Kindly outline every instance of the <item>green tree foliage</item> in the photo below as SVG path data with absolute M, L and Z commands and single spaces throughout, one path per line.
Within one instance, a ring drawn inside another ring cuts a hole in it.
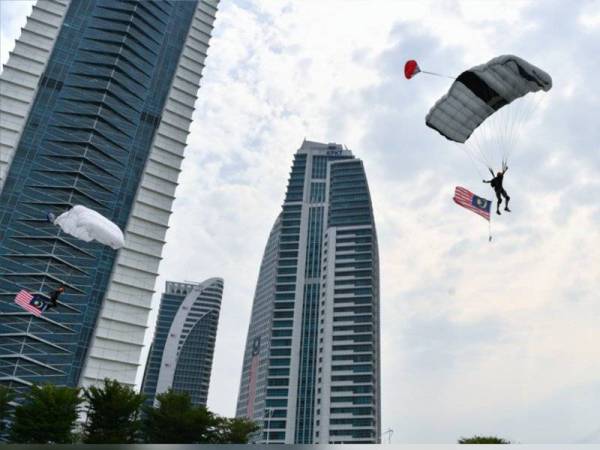
M 459 444 L 511 444 L 511 442 L 507 440 L 494 436 L 481 436 L 475 435 L 474 437 L 468 438 L 461 437 L 458 441 Z
M 14 398 L 14 394 L 11 389 L 5 386 L 0 386 L 0 434 L 5 433 L 6 424 L 5 422 L 8 416 L 10 409 L 10 403 Z
M 72 443 L 76 438 L 74 431 L 79 411 L 79 406 L 82 401 L 80 397 L 78 388 L 62 387 L 51 385 L 38 386 L 34 385 L 26 395 L 22 404 L 16 407 L 14 415 L 14 421 L 10 431 L 10 441 L 17 443 L 55 443 L 59 444 L 66 443 Z
M 146 407 L 144 425 L 145 441 L 149 443 L 164 444 L 224 444 L 247 443 L 249 434 L 258 430 L 258 426 L 252 421 L 236 418 L 232 419 L 220 417 L 213 413 L 203 406 L 194 406 L 188 394 L 171 391 L 157 395 L 158 407 Z
M 218 441 L 214 443 L 229 444 L 244 444 L 248 443 L 249 437 L 250 434 L 256 432 L 259 428 L 256 422 L 243 418 L 236 418 L 230 419 L 226 418 L 222 418 L 218 427 L 219 431 Z
M 157 395 L 158 407 L 146 408 L 145 412 L 144 429 L 146 442 L 159 444 L 164 443 L 177 444 L 210 443 L 214 437 L 218 420 L 215 415 L 203 407 L 195 407 L 187 393 L 181 393 L 170 391 Z
M 140 409 L 146 397 L 142 394 L 136 393 L 130 386 L 122 384 L 115 380 L 105 379 L 102 387 L 93 386 L 85 389 L 84 395 L 87 405 L 87 420 L 84 426 L 83 442 L 93 444 L 101 443 L 124 444 L 136 442 L 141 428 Z
M 257 424 L 247 419 L 220 417 L 202 406 L 194 406 L 188 394 L 170 391 L 157 395 L 158 407 L 143 407 L 144 395 L 136 392 L 130 387 L 105 378 L 103 386 L 88 387 L 80 397 L 80 389 L 50 385 L 38 386 L 34 385 L 26 395 L 22 404 L 16 407 L 12 426 L 9 434 L 11 442 L 20 443 L 62 444 L 76 442 L 80 438 L 86 443 L 128 444 L 141 440 L 149 443 L 164 444 L 247 444 L 250 434 L 258 430 Z M 0 419 L 5 418 L 13 392 L 6 388 L 0 388 Z M 75 432 L 81 403 L 85 403 L 86 420 L 81 436 Z M 140 418 L 142 408 L 144 412 L 143 419 Z

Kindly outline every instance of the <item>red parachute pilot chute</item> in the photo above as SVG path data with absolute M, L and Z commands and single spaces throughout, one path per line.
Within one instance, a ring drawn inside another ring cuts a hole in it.
M 406 79 L 410 79 L 414 76 L 421 71 L 419 67 L 417 62 L 414 60 L 409 60 L 405 63 L 404 72 Z

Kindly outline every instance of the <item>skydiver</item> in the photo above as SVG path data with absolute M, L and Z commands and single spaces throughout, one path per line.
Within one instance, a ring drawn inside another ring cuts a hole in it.
M 506 204 L 504 210 L 508 212 L 512 212 L 511 211 L 508 206 L 509 200 L 510 202 L 510 197 L 504 189 L 503 186 L 503 179 L 504 175 L 508 169 L 508 166 L 503 166 L 503 170 L 495 175 L 491 169 L 490 170 L 493 178 L 490 180 L 483 180 L 484 183 L 490 183 L 495 192 L 497 199 L 497 214 L 500 215 L 501 214 L 499 209 L 502 202 L 502 197 L 506 198 Z
M 57 303 L 59 296 L 65 291 L 65 287 L 64 284 L 62 284 L 50 294 L 49 301 L 45 303 L 45 310 L 52 308 L 58 307 Z

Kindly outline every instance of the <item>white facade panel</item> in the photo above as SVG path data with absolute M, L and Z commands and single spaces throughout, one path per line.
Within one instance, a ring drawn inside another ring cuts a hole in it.
M 106 319 L 103 323 L 102 326 L 97 328 L 96 332 L 96 336 L 107 339 L 111 339 L 121 341 L 130 345 L 133 339 L 142 339 L 146 331 L 146 327 L 140 326 L 132 327 L 131 324 L 125 322 Z
M 83 386 L 102 380 L 105 373 L 112 373 L 111 378 L 132 384 L 137 380 L 144 334 L 139 331 L 147 326 L 162 249 L 186 142 L 199 84 L 199 76 L 192 77 L 192 72 L 182 67 L 182 56 L 163 111 L 164 116 L 158 128 L 147 162 L 141 185 L 137 193 L 131 216 L 125 231 L 126 238 L 125 247 L 115 265 L 93 339 L 81 380 Z M 128 347 L 119 347 L 115 352 L 99 355 L 98 350 L 108 343 L 99 335 L 114 326 L 113 316 L 116 311 L 125 313 L 126 304 L 107 301 L 115 285 L 122 296 L 126 285 L 139 308 L 133 308 L 129 317 L 136 319 L 129 327 L 131 334 L 121 328 L 118 335 L 127 338 Z M 196 10 L 195 20 L 201 17 L 210 24 L 214 22 L 218 0 L 201 0 Z M 204 35 L 201 42 L 188 38 L 182 53 L 188 55 L 207 47 L 210 35 Z M 174 111 L 187 117 L 186 121 L 166 111 Z M 139 271 L 129 267 L 125 263 L 143 269 Z M 145 239 L 151 243 L 141 250 Z M 159 196 L 158 190 L 168 194 Z M 188 78 L 194 82 L 184 81 L 183 77 Z
M 13 54 L 17 54 L 31 59 L 38 62 L 44 66 L 46 62 L 47 52 L 34 46 L 28 44 L 22 41 L 17 41 Z
M 30 30 L 26 28 L 23 29 L 21 37 L 18 39 L 28 44 L 35 47 L 45 50 L 49 52 L 53 47 L 56 36 L 52 37 L 41 35 Z M 67 7 L 64 11 L 66 12 Z
M 176 185 L 167 179 L 163 177 L 157 176 L 153 174 L 148 171 L 146 171 L 142 180 L 142 186 L 154 192 L 162 193 L 162 195 L 166 197 L 173 198 L 175 194 Z
M 67 10 L 69 2 L 60 3 L 47 0 L 38 0 L 22 32 L 8 61 L 4 66 L 0 77 L 0 191 L 4 183 L 29 111 L 34 99 L 38 83 L 58 34 L 59 29 Z
M 138 217 L 133 216 L 130 219 L 127 229 L 125 239 L 127 243 L 127 238 L 130 233 L 134 233 L 156 241 L 163 242 L 165 237 L 167 226 L 165 225 L 153 223 Z
M 156 142 L 150 159 L 164 166 L 170 166 L 174 170 L 180 167 L 183 156 L 163 149 Z M 170 171 L 165 170 L 160 172 L 165 178 L 169 178 L 169 176 L 174 176 L 168 172 Z M 161 137 L 157 136 L 157 140 Z

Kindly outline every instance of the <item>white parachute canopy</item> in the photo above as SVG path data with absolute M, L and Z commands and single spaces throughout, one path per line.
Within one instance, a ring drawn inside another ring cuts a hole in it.
M 74 207 L 58 216 L 52 223 L 58 226 L 66 233 L 84 241 L 89 242 L 95 240 L 114 249 L 118 249 L 124 246 L 124 236 L 120 228 L 114 223 L 94 210 L 81 205 L 75 205 Z

